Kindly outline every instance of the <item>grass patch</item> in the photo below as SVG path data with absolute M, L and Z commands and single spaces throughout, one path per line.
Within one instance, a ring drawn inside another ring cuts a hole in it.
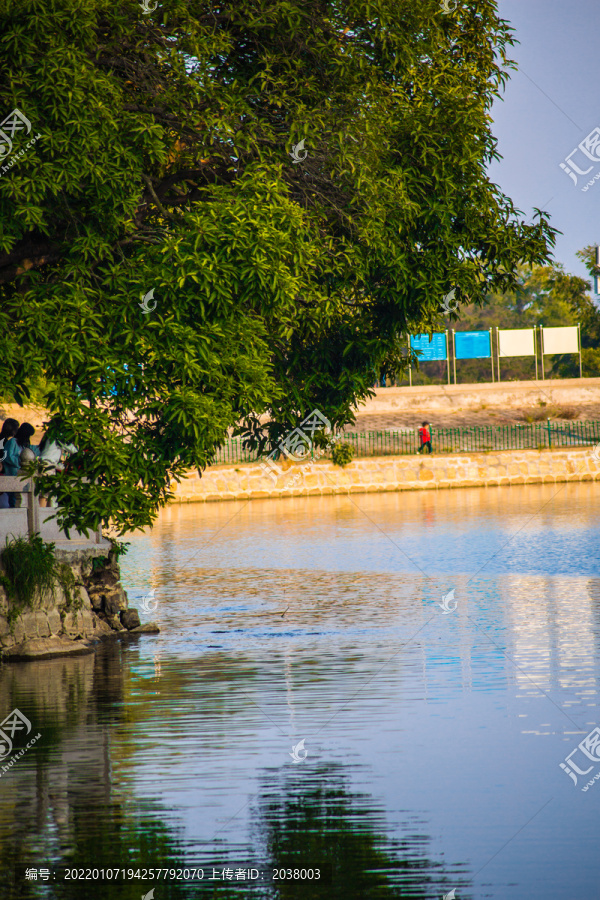
M 0 555 L 0 560 L 4 574 L 0 574 L 0 582 L 5 589 L 9 600 L 9 608 L 7 617 L 11 631 L 17 618 L 28 609 L 32 609 L 46 591 L 50 591 L 54 595 L 57 584 L 61 586 L 65 599 L 65 611 L 77 611 L 85 605 L 81 594 L 76 591 L 77 582 L 70 566 L 66 563 L 57 561 L 54 554 L 55 543 L 45 543 L 38 534 L 28 537 L 7 538 L 5 547 Z
M 43 593 L 48 590 L 53 593 L 56 583 L 60 576 L 54 554 L 55 543 L 45 543 L 38 534 L 27 537 L 8 537 L 0 558 L 4 572 L 0 578 L 11 602 L 8 614 L 8 620 L 11 627 L 20 614 L 27 608 L 32 608 L 34 602 L 40 599 Z
M 556 418 L 566 420 L 573 420 L 578 418 L 578 413 L 576 409 L 572 407 L 558 407 L 557 409 Z
M 55 576 L 63 591 L 66 600 L 65 607 L 67 611 L 71 611 L 81 609 L 83 605 L 83 599 L 80 593 L 75 595 L 76 580 L 73 572 L 70 566 L 66 563 L 58 563 L 56 567 Z
M 578 412 L 575 408 L 566 406 L 549 406 L 540 402 L 540 408 L 524 413 L 523 418 L 529 423 L 545 421 L 548 419 L 555 420 L 573 420 L 578 418 Z

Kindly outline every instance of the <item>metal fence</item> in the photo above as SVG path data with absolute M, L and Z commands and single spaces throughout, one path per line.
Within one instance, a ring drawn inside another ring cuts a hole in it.
M 594 445 L 600 442 L 600 422 L 549 422 L 499 426 L 479 426 L 456 428 L 431 428 L 433 451 L 445 453 L 480 452 L 519 449 L 534 449 L 552 447 Z M 419 448 L 418 431 L 405 431 L 391 431 L 356 433 L 348 433 L 343 436 L 354 448 L 356 456 L 391 455 L 415 454 Z
M 548 422 L 498 426 L 479 426 L 456 428 L 431 428 L 433 452 L 445 453 L 480 452 L 519 449 L 596 445 L 600 442 L 600 422 Z M 341 437 L 344 442 L 351 444 L 357 457 L 389 455 L 408 455 L 416 453 L 420 447 L 417 429 L 408 429 L 356 432 L 344 432 Z M 218 450 L 214 464 L 223 465 L 257 461 L 258 454 L 243 447 L 241 438 L 232 439 Z

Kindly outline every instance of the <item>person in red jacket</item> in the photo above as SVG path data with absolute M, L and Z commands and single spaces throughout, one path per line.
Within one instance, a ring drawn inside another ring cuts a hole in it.
M 428 421 L 424 421 L 418 431 L 420 442 L 420 447 L 417 453 L 421 453 L 426 447 L 428 453 L 432 453 L 431 434 Z

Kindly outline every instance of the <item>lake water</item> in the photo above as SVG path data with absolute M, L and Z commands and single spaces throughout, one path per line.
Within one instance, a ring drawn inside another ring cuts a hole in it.
M 600 770 L 600 747 L 592 730 L 599 724 L 600 566 L 598 539 L 599 484 L 574 484 L 171 506 L 151 532 L 134 536 L 121 568 L 132 606 L 152 589 L 156 610 L 141 617 L 159 622 L 161 634 L 105 644 L 93 657 L 6 666 L 0 673 L 2 710 L 21 709 L 40 738 L 0 779 L 0 898 L 112 898 L 160 900 L 203 897 L 318 898 L 441 898 L 454 889 L 456 899 L 491 898 L 587 900 L 600 894 L 600 781 L 583 790 Z

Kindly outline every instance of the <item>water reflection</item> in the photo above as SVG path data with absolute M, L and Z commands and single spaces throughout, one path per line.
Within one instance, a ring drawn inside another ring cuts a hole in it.
M 402 839 L 390 842 L 385 838 L 386 824 L 383 810 L 374 808 L 369 797 L 349 791 L 346 780 L 337 768 L 316 769 L 308 779 L 302 775 L 266 778 L 261 787 L 255 831 L 257 845 L 264 847 L 269 866 L 285 871 L 305 868 L 307 858 L 322 877 L 310 884 L 309 895 L 316 900 L 339 897 L 423 898 L 449 888 L 441 865 L 428 858 L 430 838 L 424 831 L 424 824 L 414 821 L 405 825 L 406 834 Z M 307 887 L 283 881 L 274 897 L 293 898 L 306 896 Z M 455 879 L 462 876 L 455 871 Z
M 129 649 L 120 645 L 105 645 L 96 656 L 10 667 L 2 673 L 2 703 L 24 708 L 42 733 L 44 753 L 21 761 L 9 793 L 0 794 L 2 898 L 81 898 L 88 889 L 94 897 L 99 883 L 65 880 L 65 870 L 122 869 L 134 873 L 147 867 L 179 870 L 192 866 L 190 841 L 186 841 L 183 828 L 167 824 L 168 810 L 150 799 L 142 800 L 131 791 L 119 789 L 124 779 L 118 777 L 137 750 L 131 739 L 136 720 L 151 729 L 151 710 L 146 718 L 135 714 L 141 701 L 145 676 L 123 658 Z M 427 857 L 428 836 L 422 822 L 406 824 L 407 835 L 401 840 L 386 840 L 385 813 L 367 796 L 350 791 L 341 766 L 318 766 L 300 773 L 265 772 L 255 801 L 250 804 L 252 847 L 232 849 L 215 839 L 210 847 L 195 846 L 196 864 L 205 865 L 205 881 L 194 884 L 175 881 L 159 881 L 160 897 L 181 898 L 204 896 L 290 898 L 337 898 L 370 896 L 419 898 L 428 896 L 427 887 L 448 885 L 443 866 Z M 127 883 L 102 883 L 103 897 L 136 898 L 158 882 L 133 878 Z M 237 871 L 240 865 L 258 867 L 259 883 L 212 881 L 213 870 Z M 274 878 L 274 872 L 310 868 L 314 877 L 309 886 Z M 182 704 L 186 689 L 185 678 L 178 684 L 173 671 L 169 694 L 175 704 Z M 48 881 L 23 879 L 26 870 L 46 868 L 53 874 Z M 208 694 L 205 715 L 222 713 L 225 706 L 212 703 Z M 128 696 L 135 713 L 129 717 L 124 699 Z M 248 671 L 237 671 L 247 681 Z
M 600 872 L 593 839 L 599 822 L 592 791 L 579 795 L 557 765 L 598 720 L 600 569 L 597 551 L 597 484 L 449 492 L 171 507 L 151 534 L 137 536 L 124 565 L 124 580 L 133 596 L 155 588 L 161 634 L 104 646 L 94 657 L 14 665 L 0 671 L 1 709 L 20 708 L 43 737 L 0 781 L 0 874 L 7 898 L 140 897 L 153 886 L 149 881 L 84 886 L 59 879 L 60 867 L 167 868 L 258 868 L 265 877 L 252 885 L 225 880 L 198 884 L 155 881 L 155 897 L 438 897 L 455 887 L 458 899 L 507 896 L 537 898 L 592 895 Z M 269 869 L 323 868 L 321 884 L 269 883 Z M 47 867 L 58 874 L 51 883 L 24 881 L 25 867 Z M 445 616 L 438 604 L 450 587 L 456 590 L 457 611 Z M 303 738 L 309 756 L 294 766 L 289 750 Z

